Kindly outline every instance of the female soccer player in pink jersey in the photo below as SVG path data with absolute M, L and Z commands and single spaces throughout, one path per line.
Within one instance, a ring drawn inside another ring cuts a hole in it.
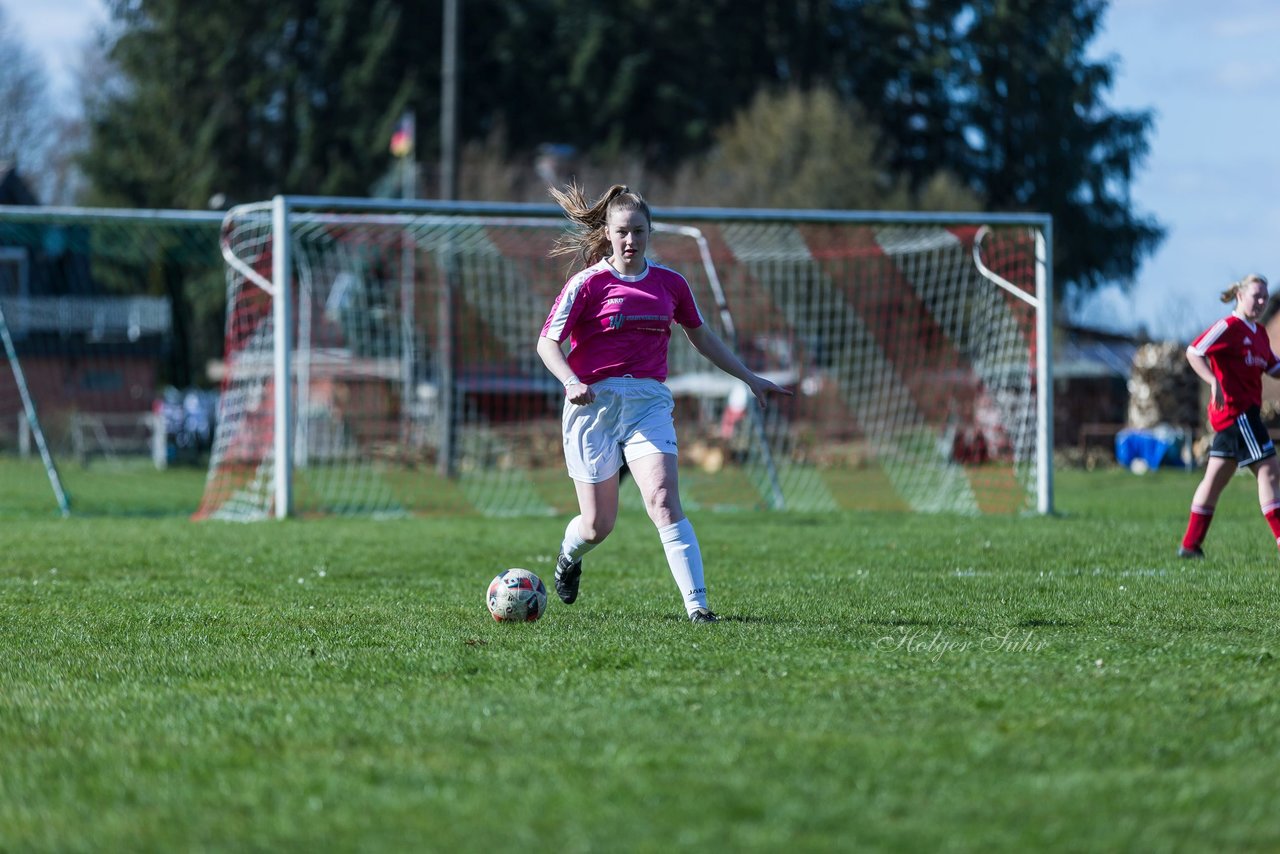
M 677 438 L 673 420 L 674 399 L 665 384 L 672 321 L 680 325 L 695 348 L 718 368 L 746 383 L 762 407 L 767 393 L 791 393 L 749 370 L 704 322 L 686 279 L 677 272 L 645 258 L 652 224 L 649 206 L 640 195 L 619 184 L 612 187 L 592 205 L 578 185 L 550 191 L 576 228 L 559 241 L 552 255 L 577 255 L 586 266 L 568 281 L 552 307 L 537 344 L 538 355 L 566 389 L 562 423 L 566 465 L 575 485 L 580 512 L 567 525 L 554 573 L 557 595 L 570 605 L 578 598 L 582 557 L 612 533 L 619 508 L 619 471 L 625 462 L 641 493 L 649 516 L 657 528 L 673 577 L 678 585 L 690 620 L 698 624 L 719 619 L 708 607 L 701 553 L 692 525 L 682 510 L 678 489 Z M 570 348 L 566 357 L 561 345 L 567 338 Z
M 1268 300 L 1268 283 L 1264 276 L 1253 274 L 1227 288 L 1222 295 L 1222 302 L 1236 301 L 1234 311 L 1197 337 L 1186 350 L 1190 366 L 1210 386 L 1209 419 L 1215 434 L 1206 471 L 1193 496 L 1188 525 L 1178 553 L 1180 557 L 1203 558 L 1202 545 L 1219 498 L 1238 466 L 1247 466 L 1256 477 L 1261 510 L 1280 547 L 1280 467 L 1271 438 L 1260 414 L 1263 371 L 1275 377 L 1280 371 L 1280 361 L 1273 352 L 1266 331 L 1260 321 Z

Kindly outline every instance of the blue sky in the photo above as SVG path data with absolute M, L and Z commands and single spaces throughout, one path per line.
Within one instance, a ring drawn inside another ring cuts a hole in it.
M 94 26 L 107 18 L 101 0 L 0 0 L 9 21 L 20 29 L 33 51 L 44 59 L 47 71 L 57 93 L 66 93 L 70 88 L 72 70 L 76 68 L 85 43 L 92 33 Z
M 1092 44 L 1095 56 L 1116 56 L 1120 62 L 1110 100 L 1115 109 L 1153 109 L 1156 116 L 1150 154 L 1131 188 L 1134 206 L 1161 219 L 1169 231 L 1162 247 L 1144 263 L 1129 294 L 1097 300 L 1090 319 L 1110 325 L 1134 316 L 1155 334 L 1178 338 L 1191 337 L 1229 310 L 1216 300 L 1221 289 L 1250 272 L 1263 272 L 1280 291 L 1280 171 L 1277 166 L 1280 114 L 1276 110 L 1280 81 L 1280 56 L 1275 47 L 1280 35 L 1280 3 L 1270 0 L 1113 0 L 1104 22 L 1105 32 Z
M 1155 110 L 1150 154 L 1131 187 L 1134 207 L 1159 219 L 1168 229 L 1166 240 L 1154 256 L 1145 261 L 1129 293 L 1109 292 L 1092 301 L 1082 320 L 1128 331 L 1142 324 L 1155 335 L 1187 339 L 1227 311 L 1215 297 L 1227 284 L 1252 271 L 1263 272 L 1280 291 L 1280 179 L 1276 151 L 1280 133 L 1277 94 L 1280 90 L 1280 2 L 1265 0 L 1112 0 L 1104 21 L 1104 30 L 1090 47 L 1094 57 L 1114 57 L 1119 63 L 1109 102 L 1115 110 Z M 70 86 L 70 72 L 94 25 L 105 19 L 100 0 L 0 0 L 12 22 L 22 29 L 34 50 L 44 57 L 56 90 L 66 92 Z

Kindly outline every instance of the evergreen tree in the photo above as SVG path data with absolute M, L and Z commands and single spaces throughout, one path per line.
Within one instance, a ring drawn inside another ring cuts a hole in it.
M 111 0 L 110 13 L 119 33 L 108 54 L 122 81 L 88 105 L 91 144 L 82 164 L 93 186 L 92 200 L 99 203 L 167 207 L 204 207 L 216 193 L 237 200 L 260 199 L 276 193 L 362 194 L 385 165 L 388 137 L 403 108 L 416 98 L 416 66 L 411 46 L 422 21 L 416 5 L 384 0 L 251 0 L 214 6 L 171 0 Z
M 794 115 L 791 133 L 769 137 L 779 155 L 790 145 L 817 143 L 817 126 L 854 141 L 859 172 L 812 184 L 835 199 L 867 197 L 854 186 L 902 188 L 906 195 L 881 192 L 880 204 L 914 207 L 977 201 L 988 210 L 1036 210 L 1056 218 L 1055 280 L 1061 290 L 1127 280 L 1163 236 L 1159 223 L 1134 211 L 1127 190 L 1147 150 L 1150 112 L 1118 113 L 1105 105 L 1114 67 L 1086 57 L 1106 0 L 762 0 L 747 7 L 735 0 L 616 0 L 466 0 L 461 43 L 461 134 L 464 144 L 508 161 L 482 182 L 463 178 L 463 187 L 508 185 L 509 163 L 529 164 L 544 143 L 569 143 L 595 163 L 637 162 L 644 173 L 665 178 L 711 168 L 736 175 L 737 195 L 764 206 L 791 204 L 786 182 L 771 181 L 751 147 L 725 144 L 758 94 L 782 91 L 836 93 L 810 99 L 811 114 Z M 117 35 L 109 53 L 121 80 L 89 105 L 91 141 L 84 165 L 99 203 L 202 208 L 215 193 L 239 201 L 289 193 L 364 195 L 392 163 L 386 145 L 399 114 L 411 107 L 418 116 L 418 159 L 430 163 L 437 157 L 442 2 L 390 0 L 250 0 L 209 6 L 174 0 L 109 0 Z M 829 109 L 844 110 L 859 132 L 851 136 Z M 804 181 L 820 166 L 816 160 L 791 173 Z
M 1136 169 L 1148 152 L 1147 136 L 1153 119 L 1150 112 L 1114 112 L 1103 100 L 1112 83 L 1113 69 L 1107 62 L 1092 62 L 1085 56 L 1106 5 L 1105 0 L 983 0 L 974 3 L 973 24 L 960 34 L 978 71 L 966 82 L 968 98 L 960 99 L 964 144 L 953 141 L 950 161 L 983 197 L 989 210 L 1041 210 L 1053 214 L 1055 223 L 1055 275 L 1080 292 L 1111 282 L 1132 280 L 1141 259 L 1155 249 L 1165 233 L 1157 222 L 1134 211 L 1127 193 Z
M 1068 290 L 1081 293 L 1108 283 L 1127 283 L 1164 236 L 1160 224 L 1134 210 L 1127 190 L 1148 149 L 1151 112 L 1114 112 L 1104 101 L 1113 79 L 1113 61 L 1091 61 L 1086 54 L 1107 5 L 1106 0 L 870 0 L 859 5 L 864 26 L 855 33 L 843 85 L 881 127 L 890 165 L 918 192 L 942 169 L 954 175 L 981 199 L 985 210 L 1048 212 L 1055 221 L 1055 283 L 1060 296 Z

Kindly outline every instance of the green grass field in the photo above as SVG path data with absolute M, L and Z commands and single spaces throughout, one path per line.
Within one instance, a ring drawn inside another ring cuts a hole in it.
M 249 525 L 192 522 L 171 512 L 199 499 L 200 477 L 147 490 L 151 515 L 71 518 L 16 513 L 0 520 L 0 851 L 24 851 L 783 850 L 1276 850 L 1280 845 L 1275 755 L 1280 754 L 1280 564 L 1247 478 L 1238 478 L 1224 498 L 1202 563 L 1173 558 L 1196 476 L 1167 471 L 1141 478 L 1113 471 L 1058 473 L 1058 517 L 973 519 L 847 512 L 829 515 L 697 514 L 714 607 L 729 618 L 715 627 L 687 624 L 649 521 L 628 508 L 613 538 L 588 558 L 580 601 L 529 625 L 495 625 L 481 602 L 488 579 L 504 566 L 526 566 L 548 578 L 564 518 L 486 520 L 472 517 L 363 521 L 319 519 Z

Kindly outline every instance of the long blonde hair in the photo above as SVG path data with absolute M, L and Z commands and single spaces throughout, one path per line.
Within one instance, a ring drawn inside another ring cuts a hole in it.
M 587 267 L 612 254 L 607 229 L 609 215 L 616 210 L 629 211 L 641 210 L 650 226 L 652 218 L 648 204 L 640 194 L 623 185 L 615 184 L 593 203 L 588 203 L 582 187 L 573 182 L 564 189 L 550 188 L 550 194 L 574 225 L 573 229 L 559 238 L 549 254 L 553 257 L 564 255 L 576 255 Z
M 1227 303 L 1238 300 L 1240 294 L 1246 285 L 1253 282 L 1258 282 L 1265 286 L 1268 286 L 1268 282 L 1265 276 L 1257 273 L 1253 273 L 1246 276 L 1238 282 L 1234 282 L 1223 291 L 1220 295 L 1221 302 Z

